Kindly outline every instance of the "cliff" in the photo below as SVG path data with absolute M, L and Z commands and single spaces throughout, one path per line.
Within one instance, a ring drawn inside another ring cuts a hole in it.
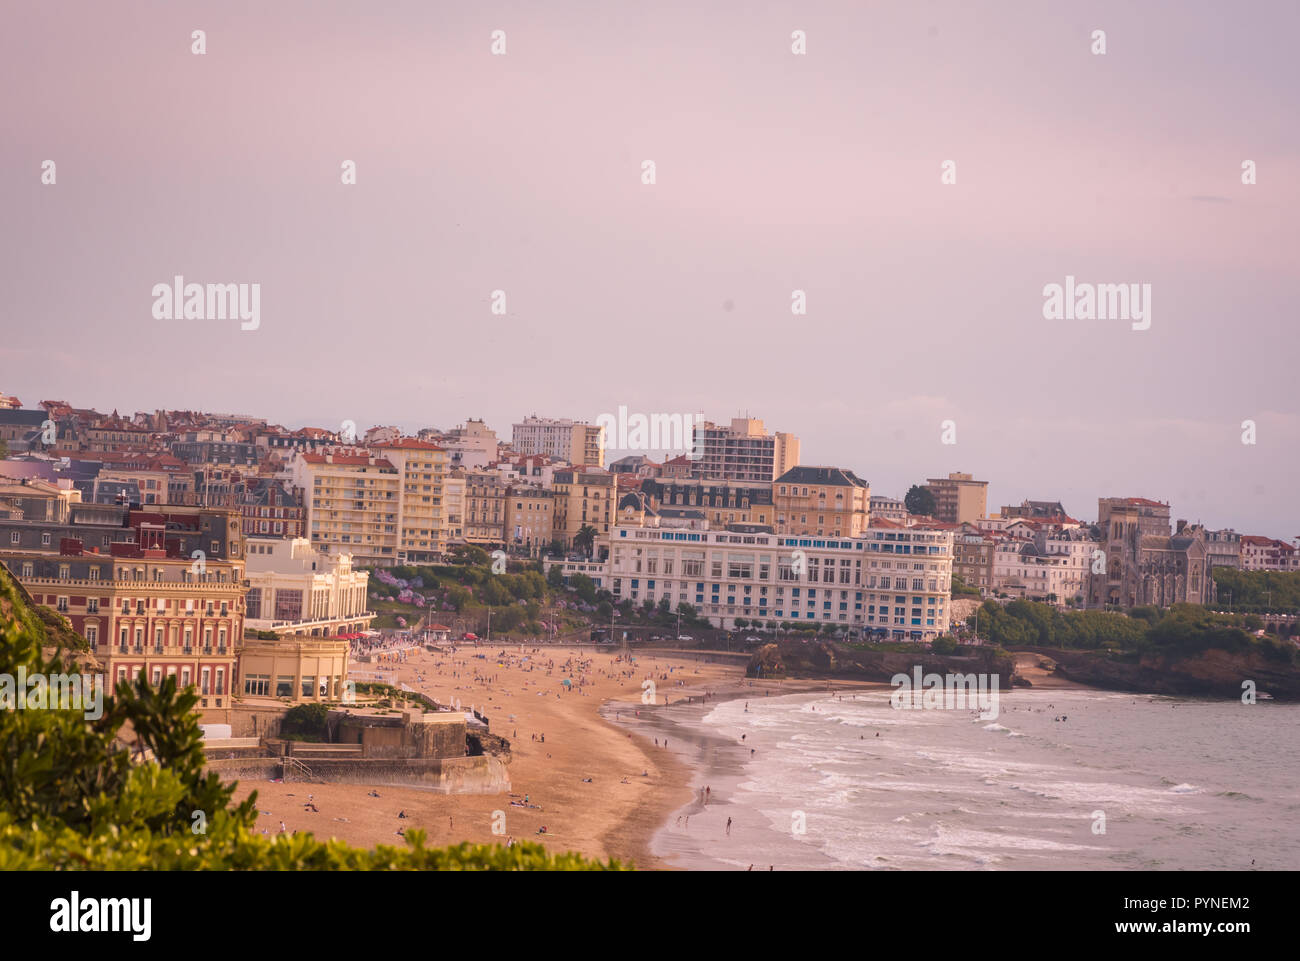
M 935 655 L 918 647 L 917 652 L 858 650 L 828 641 L 784 640 L 764 645 L 753 654 L 747 668 L 747 677 L 819 677 L 888 682 L 898 673 L 910 674 L 919 664 L 924 674 L 970 673 L 976 672 L 999 675 L 999 688 L 1010 688 L 1015 681 L 1015 660 L 996 649 L 983 648 L 973 655 Z
M 1300 700 L 1300 673 L 1295 666 L 1267 658 L 1258 651 L 1232 652 L 1213 648 L 1190 657 L 1156 652 L 1137 657 L 1036 647 L 1017 647 L 1013 650 L 1031 651 L 1049 658 L 1055 663 L 1054 674 L 1079 683 L 1105 689 L 1171 695 L 1241 698 L 1244 681 L 1253 681 L 1257 692 L 1267 694 L 1279 700 Z

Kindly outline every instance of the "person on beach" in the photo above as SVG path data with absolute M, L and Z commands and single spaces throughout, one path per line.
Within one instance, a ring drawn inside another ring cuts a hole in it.
M 726 832 L 727 836 L 729 836 L 732 823 L 732 818 L 728 817 L 726 824 Z

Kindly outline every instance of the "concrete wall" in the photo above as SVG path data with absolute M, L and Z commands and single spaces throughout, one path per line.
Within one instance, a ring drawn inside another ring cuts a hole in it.
M 320 780 L 332 783 L 421 787 L 448 794 L 497 794 L 511 790 L 507 767 L 499 758 L 488 756 L 434 759 L 355 759 L 341 760 L 313 758 L 307 764 Z M 289 771 L 289 779 L 297 778 Z
M 217 773 L 223 782 L 242 780 L 268 780 L 284 776 L 281 761 L 270 758 L 244 758 L 236 757 L 224 759 L 209 759 L 206 765 L 207 770 Z
M 412 717 L 339 714 L 331 716 L 331 725 L 338 744 L 361 744 L 366 758 L 451 758 L 464 756 L 466 751 L 466 723 L 463 715 L 458 713 L 439 713 L 423 718 L 416 712 Z

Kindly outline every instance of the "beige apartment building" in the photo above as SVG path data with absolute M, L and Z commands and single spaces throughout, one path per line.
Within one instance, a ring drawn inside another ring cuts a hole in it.
M 553 508 L 552 539 L 557 540 L 567 549 L 572 546 L 574 537 L 584 525 L 591 525 L 597 532 L 598 540 L 607 543 L 611 525 L 615 520 L 617 492 L 616 475 L 603 470 L 588 469 L 556 470 L 553 483 Z
M 387 456 L 330 450 L 323 453 L 295 452 L 290 468 L 293 484 L 302 491 L 308 535 L 314 548 L 329 553 L 349 553 L 357 565 L 391 566 L 404 562 L 399 547 L 399 524 L 402 499 L 403 473 Z
M 987 481 L 974 480 L 970 474 L 954 472 L 943 479 L 927 479 L 927 487 L 934 497 L 936 504 L 934 517 L 937 521 L 956 524 L 973 523 L 987 514 Z
M 433 444 L 408 438 L 376 445 L 374 451 L 332 450 L 321 454 L 296 452 L 290 468 L 294 486 L 302 490 L 307 526 L 313 547 L 333 553 L 351 553 L 356 564 L 385 566 L 437 562 L 447 547 L 456 524 L 448 519 L 459 511 L 446 509 L 447 453 Z
M 761 419 L 741 417 L 732 419 L 729 425 L 723 426 L 707 421 L 696 423 L 694 430 L 694 445 L 690 458 L 692 475 L 701 479 L 749 482 L 771 482 L 799 464 L 800 440 L 792 434 L 780 433 L 768 434 Z
M 475 472 L 465 474 L 465 495 L 464 538 L 469 543 L 487 547 L 497 546 L 505 543 L 507 485 L 496 472 Z M 547 535 L 549 543 L 549 528 Z
M 549 546 L 553 537 L 554 521 L 553 515 L 554 491 L 524 484 L 509 487 L 504 499 L 504 526 L 506 541 L 510 548 L 530 554 L 536 554 Z
M 526 455 L 543 455 L 562 459 L 575 466 L 604 467 L 605 438 L 603 427 L 569 419 L 540 418 L 533 415 L 512 426 L 512 448 L 518 453 Z
M 773 484 L 777 534 L 855 537 L 865 533 L 870 521 L 870 489 L 868 483 L 848 470 L 838 468 L 800 466 L 783 473 Z
M 459 508 L 455 501 L 455 492 L 448 490 L 448 460 L 446 451 L 436 445 L 411 438 L 406 438 L 375 446 L 400 472 L 402 483 L 400 490 L 398 564 L 432 563 L 441 559 L 459 522 L 450 520 L 452 516 L 459 517 Z M 449 493 L 453 495 L 451 504 L 447 503 Z

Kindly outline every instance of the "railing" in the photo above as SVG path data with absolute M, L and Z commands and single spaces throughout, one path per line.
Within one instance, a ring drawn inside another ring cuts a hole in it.
M 282 758 L 284 769 L 284 774 L 287 781 L 291 771 L 299 774 L 308 780 L 315 780 L 314 774 L 309 767 L 299 760 L 290 755 L 286 754 Z

